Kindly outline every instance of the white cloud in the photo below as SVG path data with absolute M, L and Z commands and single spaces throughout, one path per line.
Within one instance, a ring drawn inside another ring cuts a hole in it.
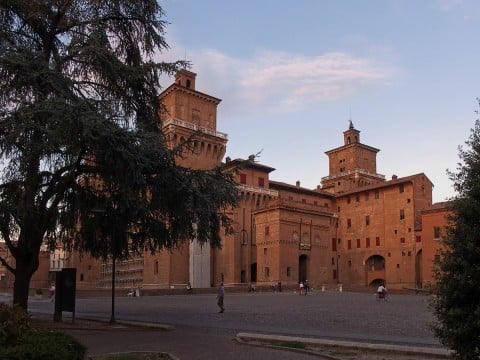
M 359 57 L 343 52 L 332 52 L 314 56 L 308 56 L 283 52 L 266 51 L 246 59 L 234 58 L 214 49 L 204 49 L 189 52 L 187 58 L 193 65 L 191 70 L 197 73 L 197 90 L 225 99 L 221 109 L 227 113 L 244 114 L 254 107 L 262 106 L 262 111 L 291 111 L 311 103 L 336 101 L 359 93 L 367 87 L 377 87 L 390 86 L 399 70 L 392 66 L 384 64 L 372 58 Z

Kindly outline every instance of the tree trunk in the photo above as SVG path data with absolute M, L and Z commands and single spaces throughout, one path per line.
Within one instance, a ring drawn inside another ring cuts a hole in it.
M 33 253 L 29 253 L 25 256 L 18 257 L 16 260 L 16 266 L 15 279 L 13 289 L 13 304 L 18 305 L 27 310 L 28 308 L 28 301 L 29 293 L 30 281 L 34 272 L 38 269 L 39 263 L 39 251 L 34 251 Z

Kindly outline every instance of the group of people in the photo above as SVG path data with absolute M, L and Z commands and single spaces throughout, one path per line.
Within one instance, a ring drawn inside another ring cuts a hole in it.
M 310 286 L 309 285 L 308 280 L 305 280 L 305 282 L 300 282 L 299 287 L 299 294 L 302 295 L 307 295 L 310 290 Z

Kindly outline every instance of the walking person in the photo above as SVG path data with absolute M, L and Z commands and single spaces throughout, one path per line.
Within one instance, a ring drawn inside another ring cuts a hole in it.
M 224 307 L 224 303 L 225 291 L 223 281 L 220 285 L 219 291 L 217 295 L 217 303 L 220 309 L 219 313 L 224 313 L 225 309 Z

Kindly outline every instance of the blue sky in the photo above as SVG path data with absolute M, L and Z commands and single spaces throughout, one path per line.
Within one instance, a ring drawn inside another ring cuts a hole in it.
M 168 0 L 160 2 L 169 23 L 165 35 L 171 50 L 159 56 L 161 60 L 188 59 L 192 64 L 191 70 L 197 73 L 196 89 L 222 99 L 218 109 L 217 131 L 228 133 L 227 156 L 245 158 L 249 155 L 261 151 L 259 162 L 277 169 L 269 175 L 271 179 L 294 184 L 298 179 L 302 186 L 314 189 L 328 173 L 328 158 L 324 153 L 343 144 L 343 133 L 348 127 L 349 118 L 360 132 L 361 142 L 380 149 L 377 158 L 377 172 L 390 179 L 393 174 L 401 177 L 424 172 L 434 184 L 433 201 L 438 202 L 454 195 L 452 184 L 446 173 L 447 169 L 455 171 L 459 162 L 458 147 L 464 145 L 477 118 L 477 99 L 480 95 L 480 51 L 477 47 L 480 30 L 480 1 L 474 0 L 256 0 L 233 1 L 221 0 Z M 168 86 L 172 80 L 167 80 L 163 85 Z

